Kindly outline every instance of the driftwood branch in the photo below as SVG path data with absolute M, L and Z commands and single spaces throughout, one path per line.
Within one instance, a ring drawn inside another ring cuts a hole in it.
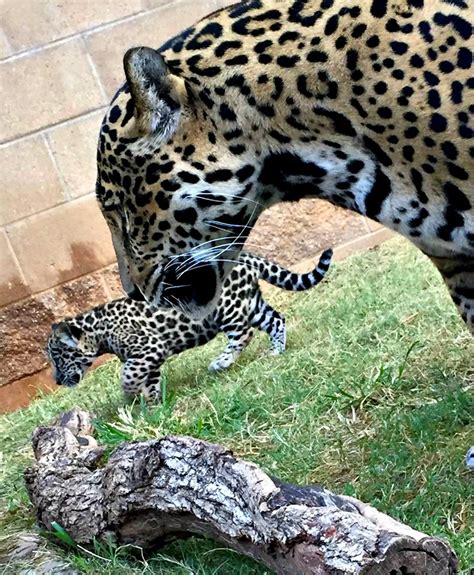
M 270 477 L 256 466 L 238 459 L 228 449 L 189 437 L 164 437 L 158 440 L 125 443 L 116 449 L 105 464 L 101 465 L 103 450 L 92 438 L 91 418 L 87 413 L 75 411 L 67 414 L 54 426 L 37 428 L 33 437 L 36 464 L 25 471 L 27 487 L 41 525 L 51 530 L 51 522 L 58 522 L 79 544 L 88 545 L 94 540 L 112 539 L 119 544 L 131 544 L 152 550 L 176 538 L 193 534 L 214 539 L 261 562 L 278 574 L 340 574 L 353 573 L 398 575 L 402 573 L 448 575 L 456 572 L 456 557 L 446 542 L 416 531 L 354 498 L 336 495 L 323 488 L 294 486 Z

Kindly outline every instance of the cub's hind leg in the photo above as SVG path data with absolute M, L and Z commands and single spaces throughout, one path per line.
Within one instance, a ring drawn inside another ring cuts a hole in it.
M 260 294 L 259 296 L 255 313 L 252 318 L 251 325 L 256 328 L 267 333 L 271 339 L 271 351 L 272 355 L 278 355 L 285 351 L 286 345 L 286 326 L 284 317 L 271 307 L 268 303 L 264 301 L 262 296 Z
M 461 315 L 461 316 L 474 336 L 474 258 L 457 259 L 441 258 L 432 257 L 431 259 L 440 272 Z
M 224 350 L 209 366 L 209 371 L 218 371 L 229 368 L 237 359 L 250 341 L 253 335 L 253 330 L 249 324 L 245 323 L 240 325 L 227 325 L 222 327 L 222 331 L 227 335 L 229 341 L 228 344 Z

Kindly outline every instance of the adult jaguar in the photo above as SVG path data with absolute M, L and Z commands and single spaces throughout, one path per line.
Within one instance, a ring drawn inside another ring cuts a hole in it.
M 125 54 L 124 65 L 127 82 L 117 93 L 104 119 L 99 139 L 97 197 L 111 230 L 125 290 L 160 305 L 169 300 L 196 315 L 208 313 L 216 304 L 222 285 L 260 211 L 277 202 L 315 196 L 366 215 L 406 236 L 431 258 L 443 276 L 464 320 L 474 332 L 474 144 L 473 140 L 472 13 L 467 0 L 355 0 L 252 0 L 220 10 L 197 23 L 156 51 L 149 48 L 133 48 Z

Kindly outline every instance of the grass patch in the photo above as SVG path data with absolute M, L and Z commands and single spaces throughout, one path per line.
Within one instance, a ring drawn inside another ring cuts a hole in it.
M 200 349 L 188 351 L 169 361 L 164 371 L 166 398 L 164 406 L 149 411 L 142 405 L 124 406 L 118 384 L 119 364 L 115 360 L 94 371 L 80 387 L 41 398 L 26 409 L 0 418 L 2 440 L 0 494 L 5 504 L 0 529 L 9 532 L 31 526 L 33 521 L 22 479 L 22 469 L 33 460 L 29 438 L 33 428 L 75 404 L 95 412 L 98 438 L 112 448 L 123 440 L 159 437 L 164 434 L 187 434 L 223 444 L 285 480 L 300 483 L 320 483 L 333 490 L 358 497 L 419 530 L 448 539 L 457 552 L 464 572 L 474 565 L 474 503 L 472 475 L 464 466 L 463 457 L 474 436 L 474 385 L 474 341 L 458 317 L 441 280 L 428 260 L 406 242 L 398 238 L 371 252 L 358 255 L 333 266 L 328 281 L 312 291 L 293 295 L 273 289 L 267 291 L 267 298 L 287 316 L 289 331 L 288 351 L 278 358 L 266 356 L 267 337 L 257 336 L 236 367 L 221 375 L 207 374 L 207 366 L 223 347 L 222 337 Z M 169 546 L 152 558 L 130 558 L 129 549 L 97 547 L 95 557 L 72 550 L 65 552 L 69 560 L 86 573 L 117 574 L 126 573 L 224 575 L 264 574 L 266 570 L 210 542 L 192 539 Z

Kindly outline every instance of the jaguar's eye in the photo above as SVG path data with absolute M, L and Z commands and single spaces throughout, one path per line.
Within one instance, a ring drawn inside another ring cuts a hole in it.
M 119 205 L 115 204 L 109 204 L 105 203 L 104 205 L 103 203 L 103 210 L 108 213 L 117 212 L 119 209 Z
M 121 203 L 117 202 L 117 198 L 113 197 L 108 198 L 106 197 L 97 197 L 98 201 L 102 210 L 103 211 L 107 213 L 120 211 L 121 207 Z

